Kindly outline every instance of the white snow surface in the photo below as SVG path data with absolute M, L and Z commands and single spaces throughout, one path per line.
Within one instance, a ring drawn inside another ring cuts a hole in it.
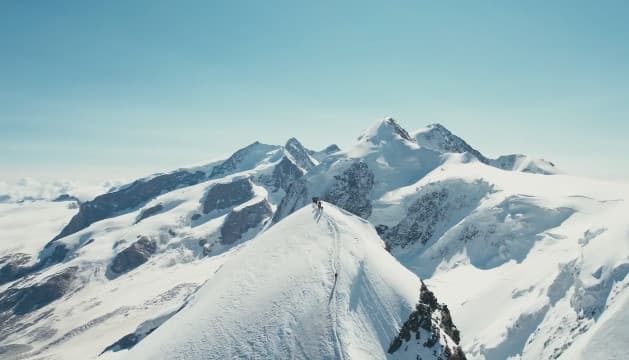
M 384 248 L 384 244 L 369 223 L 329 204 L 325 204 L 323 213 L 309 206 L 291 215 L 264 233 L 235 250 L 212 279 L 201 288 L 184 309 L 132 350 L 109 354 L 107 358 L 138 359 L 225 359 L 229 358 L 338 359 L 387 359 L 386 350 L 419 299 L 420 280 L 395 260 Z M 432 358 L 432 350 L 424 349 L 423 359 Z
M 392 208 L 388 216 L 403 213 L 422 190 L 437 191 L 445 188 L 451 195 L 443 206 L 448 215 L 434 228 L 438 231 L 425 245 L 417 244 L 393 249 L 393 253 L 402 263 L 422 277 L 438 298 L 449 306 L 454 320 L 462 335 L 461 344 L 469 359 L 616 359 L 627 358 L 629 347 L 626 336 L 629 330 L 627 323 L 620 320 L 628 318 L 629 224 L 626 219 L 629 208 L 629 188 L 628 184 L 612 183 L 563 175 L 550 176 L 503 171 L 479 162 L 464 163 L 450 161 L 414 184 L 388 193 L 380 200 L 379 209 L 370 219 L 376 223 Z

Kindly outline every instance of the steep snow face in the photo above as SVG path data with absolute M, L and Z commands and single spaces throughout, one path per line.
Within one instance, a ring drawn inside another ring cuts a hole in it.
M 413 185 L 390 192 L 377 204 L 372 219 L 390 220 L 378 229 L 400 262 L 423 278 L 436 295 L 447 303 L 461 331 L 462 346 L 469 359 L 504 359 L 512 357 L 526 359 L 557 358 L 566 359 L 611 358 L 627 352 L 626 344 L 620 341 L 627 328 L 615 319 L 625 317 L 629 279 L 629 229 L 622 216 L 628 211 L 629 189 L 628 185 L 608 183 L 560 175 L 552 176 L 502 171 L 479 162 L 467 163 L 449 162 Z
M 182 310 L 129 351 L 104 354 L 102 358 L 141 359 L 223 359 L 232 358 L 405 359 L 409 358 L 435 359 L 446 351 L 457 353 L 457 345 L 448 333 L 456 333 L 456 328 L 440 315 L 419 317 L 425 324 L 418 341 L 413 331 L 411 340 L 401 340 L 403 344 L 389 354 L 394 338 L 419 303 L 426 305 L 429 291 L 421 289 L 420 280 L 389 255 L 370 224 L 325 202 L 323 213 L 312 207 L 303 208 L 285 219 L 263 234 L 234 251 L 210 281 L 203 286 Z M 436 308 L 440 306 L 433 300 L 431 305 Z M 435 328 L 438 333 L 436 337 L 431 336 Z

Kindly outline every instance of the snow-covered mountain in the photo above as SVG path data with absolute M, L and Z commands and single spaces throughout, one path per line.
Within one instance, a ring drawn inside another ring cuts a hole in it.
M 589 359 L 623 358 L 629 352 L 626 321 L 628 316 L 629 224 L 626 219 L 629 186 L 562 175 L 553 163 L 517 154 L 490 159 L 438 123 L 410 133 L 389 117 L 370 125 L 347 150 L 332 145 L 320 151 L 309 150 L 293 137 L 284 146 L 252 143 L 222 161 L 142 178 L 80 203 L 71 197 L 48 201 L 7 202 L 0 205 L 0 356 L 15 359 L 164 358 L 274 358 L 475 359 L 538 358 Z M 310 206 L 313 196 L 325 201 L 322 215 Z

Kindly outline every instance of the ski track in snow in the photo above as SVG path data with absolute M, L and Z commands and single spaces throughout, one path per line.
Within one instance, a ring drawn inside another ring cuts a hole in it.
M 333 219 L 325 213 L 325 219 L 330 232 L 332 236 L 332 253 L 330 257 L 332 272 L 332 276 L 335 276 L 328 304 L 332 325 L 332 333 L 334 338 L 334 342 L 336 345 L 335 350 L 337 353 L 337 358 L 343 360 L 345 359 L 342 345 L 337 332 L 339 322 L 338 319 L 338 299 L 336 295 L 336 287 L 338 279 L 338 273 L 339 271 L 338 264 L 340 264 L 339 258 L 339 235 L 337 226 Z M 323 210 L 317 210 L 320 212 L 319 216 L 323 216 Z

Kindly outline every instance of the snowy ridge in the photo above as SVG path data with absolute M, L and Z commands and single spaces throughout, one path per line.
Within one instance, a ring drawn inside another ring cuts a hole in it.
M 383 243 L 368 223 L 325 203 L 323 214 L 311 207 L 303 208 L 233 253 L 211 280 L 198 291 L 190 304 L 128 353 L 111 354 L 111 358 L 153 359 L 158 358 L 183 359 L 268 358 L 374 359 L 388 358 L 387 350 L 394 336 L 419 299 L 420 289 L 419 279 L 403 267 L 384 250 Z M 440 345 L 457 347 L 445 334 L 446 344 L 440 339 L 431 347 L 413 347 L 411 351 L 425 359 L 433 359 L 433 349 L 441 350 Z

